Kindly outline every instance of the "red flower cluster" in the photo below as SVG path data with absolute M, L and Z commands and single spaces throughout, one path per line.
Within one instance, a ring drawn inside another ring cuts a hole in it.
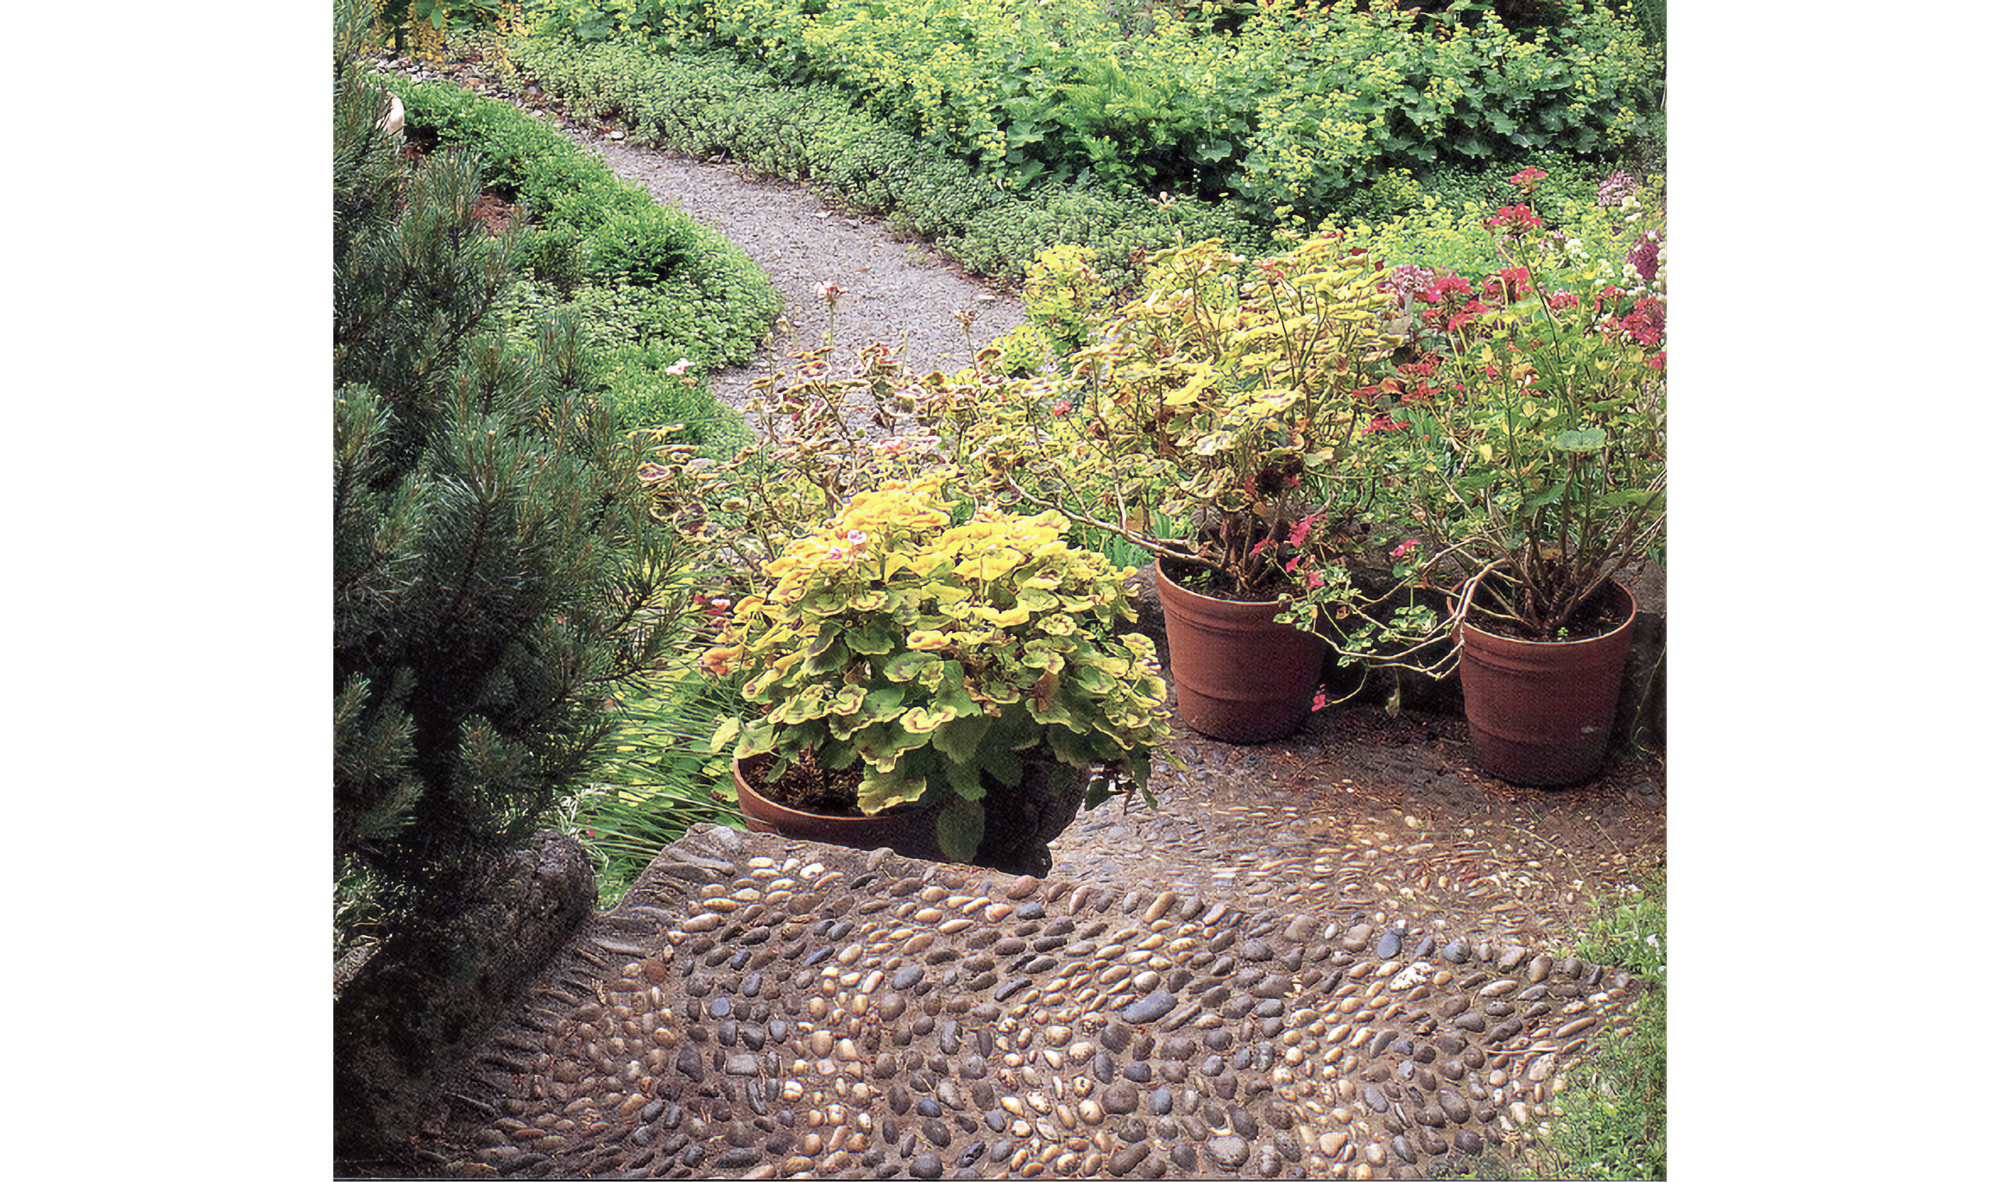
M 1531 291 L 1529 270 L 1524 267 L 1505 268 L 1497 274 L 1488 277 L 1484 287 L 1484 295 L 1490 301 L 1511 303 L 1518 301 L 1526 296 Z
M 1521 204 L 1504 207 L 1483 223 L 1488 230 L 1504 234 L 1516 234 L 1540 227 L 1544 224 L 1529 205 Z
M 1476 321 L 1477 317 L 1489 309 L 1473 298 L 1474 290 L 1468 281 L 1453 272 L 1435 279 L 1418 297 L 1435 307 L 1424 314 L 1424 320 L 1435 331 L 1454 332 Z
M 1663 338 L 1665 318 L 1665 303 L 1655 297 L 1639 297 L 1634 303 L 1634 311 L 1620 321 L 1620 326 L 1632 339 L 1641 344 L 1651 346 L 1659 344 Z

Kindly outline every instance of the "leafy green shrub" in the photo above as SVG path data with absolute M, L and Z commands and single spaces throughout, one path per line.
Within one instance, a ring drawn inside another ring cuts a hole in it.
M 405 105 L 407 130 L 412 134 L 430 133 L 440 146 L 477 149 L 482 159 L 482 180 L 486 187 L 511 200 L 521 197 L 530 167 L 536 162 L 562 161 L 575 151 L 554 129 L 503 104 L 497 104 L 470 91 L 441 82 L 398 82 L 396 88 Z M 584 170 L 571 167 L 570 171 L 581 177 Z M 544 187 L 561 183 L 545 178 Z
M 845 118 L 830 120 L 819 128 L 815 150 L 813 175 L 815 186 L 826 196 L 856 210 L 874 213 L 892 208 L 906 188 L 903 178 L 913 175 L 927 148 L 913 136 L 890 129 L 865 116 L 851 113 Z
M 1132 193 L 1119 194 L 1096 188 L 1048 185 L 1025 194 L 1021 200 L 983 210 L 960 231 L 940 234 L 939 246 L 976 272 L 997 275 L 1011 282 L 1022 280 L 1029 262 L 1047 248 L 1063 245 L 1091 248 L 1097 269 L 1115 291 L 1134 286 L 1143 275 L 1144 257 L 1180 243 L 1218 237 L 1236 249 L 1260 253 L 1269 247 L 1268 231 L 1234 211 L 1192 201 L 1152 202 Z
M 998 355 L 991 364 L 993 371 L 1010 378 L 1027 377 L 1043 369 L 1057 354 L 1054 343 L 1042 328 L 1031 322 L 1016 326 L 991 343 Z
M 962 160 L 928 152 L 906 176 L 897 176 L 898 200 L 890 213 L 890 224 L 929 237 L 944 239 L 983 215 L 1010 208 L 1014 205 L 991 179 L 978 176 Z
M 1094 317 L 1104 311 L 1111 299 L 1111 286 L 1090 266 L 1095 252 L 1086 248 L 1058 245 L 1038 254 L 1028 269 L 1023 300 L 1026 319 L 1049 339 L 1052 345 L 1068 355 L 1095 343 Z
M 567 0 L 568 27 L 582 29 L 582 10 L 617 14 L 617 25 L 679 50 L 724 51 L 782 84 L 834 83 L 892 130 L 923 139 L 1012 187 L 1085 181 L 1248 201 L 1312 222 L 1390 168 L 1508 160 L 1527 152 L 1600 155 L 1617 151 L 1644 131 L 1644 109 L 1663 75 L 1663 54 L 1628 12 L 1597 0 L 1506 0 L 1499 9 L 1454 1 L 1437 14 L 1341 0 L 1324 5 L 1259 4 L 1216 20 L 1216 13 L 1154 5 L 964 0 L 948 5 L 908 0 L 647 0 Z
M 572 295 L 585 278 L 589 263 L 589 238 L 572 223 L 559 222 L 545 226 L 530 226 L 521 231 L 517 245 L 516 264 L 521 273 L 532 280 L 549 285 L 566 298 Z
M 534 220 L 518 231 L 513 259 L 523 274 L 498 302 L 498 317 L 510 339 L 528 344 L 542 319 L 558 311 L 575 318 L 589 350 L 611 358 L 589 388 L 606 399 L 623 429 L 634 430 L 672 421 L 689 423 L 697 442 L 737 436 L 741 426 L 735 413 L 714 407 L 698 374 L 749 359 L 776 314 L 779 300 L 763 273 L 741 249 L 677 209 L 660 206 L 637 184 L 622 179 L 543 121 L 503 103 L 442 83 L 399 84 L 409 128 L 445 144 L 479 150 L 483 185 L 514 197 Z
M 697 248 L 699 227 L 686 216 L 649 202 L 643 209 L 616 214 L 604 222 L 592 237 L 589 272 L 602 280 L 642 284 L 665 283 L 690 262 Z
M 653 35 L 585 45 L 569 37 L 517 38 L 510 52 L 521 68 L 584 115 L 622 118 L 638 137 L 695 157 L 725 153 L 772 174 L 808 181 L 829 202 L 887 217 L 896 228 L 930 238 L 974 272 L 1015 283 L 1038 251 L 1057 244 L 1092 247 L 1114 287 L 1136 282 L 1140 253 L 1215 236 L 1248 253 L 1267 253 L 1275 224 L 1379 223 L 1423 211 L 1497 202 L 1524 152 L 1552 175 L 1544 192 L 1587 199 L 1603 167 L 1566 154 L 1574 146 L 1608 148 L 1634 124 L 1623 115 L 1657 64 L 1630 23 L 1596 2 L 1569 5 L 1573 17 L 1526 42 L 1499 21 L 1418 24 L 1413 14 L 1361 13 L 1347 0 L 1312 19 L 1267 5 L 1230 34 L 1211 35 L 1173 14 L 1150 13 L 1144 38 L 1131 10 L 1062 9 L 1063 33 L 1046 35 L 1055 16 L 1005 0 L 980 0 L 945 14 L 914 4 L 874 4 L 863 18 L 855 0 L 661 0 L 647 9 L 612 3 L 627 27 Z M 1166 176 L 1170 193 L 1230 194 L 1231 201 L 1146 199 L 1132 181 Z M 953 31 L 955 49 L 917 64 L 917 51 Z M 980 124 L 974 95 L 996 96 L 999 114 Z M 1094 57 L 1086 50 L 1114 32 L 1124 41 Z M 1000 146 L 968 130 L 991 124 Z M 1579 120 L 1620 128 L 1584 134 Z
M 732 455 L 751 439 L 739 413 L 718 403 L 698 380 L 671 373 L 679 358 L 691 355 L 687 350 L 655 344 L 628 344 L 608 350 L 605 356 L 605 391 L 601 398 L 628 430 L 657 429 L 676 425 L 675 440 L 691 443 L 713 459 Z

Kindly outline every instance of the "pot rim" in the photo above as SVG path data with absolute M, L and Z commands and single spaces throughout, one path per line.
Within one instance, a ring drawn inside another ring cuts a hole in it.
M 1290 597 L 1253 600 L 1228 599 L 1210 595 L 1189 588 L 1173 579 L 1165 569 L 1163 557 L 1155 556 L 1153 566 L 1157 580 L 1162 583 L 1170 583 L 1179 593 L 1210 602 L 1248 607 L 1268 607 L 1279 606 L 1290 601 Z
M 799 809 L 780 802 L 760 790 L 751 777 L 744 774 L 746 760 L 732 757 L 732 772 L 739 792 L 746 791 L 764 805 L 778 813 L 798 817 L 839 821 L 874 821 L 882 818 L 921 813 L 929 807 L 919 802 L 903 802 L 873 814 L 860 811 L 858 807 L 854 813 L 823 813 Z M 762 753 L 749 759 L 768 758 L 770 753 Z
M 1457 626 L 1461 630 L 1469 630 L 1497 642 L 1548 647 L 1591 644 L 1608 640 L 1633 627 L 1638 613 L 1637 596 L 1622 582 L 1614 576 L 1606 579 L 1604 585 L 1614 588 L 1624 596 L 1626 605 L 1623 621 L 1615 628 L 1595 635 L 1569 640 L 1551 640 L 1529 639 L 1497 633 L 1479 626 L 1471 621 L 1470 597 L 1476 589 L 1479 579 L 1469 580 L 1455 589 L 1454 595 L 1466 608 Z

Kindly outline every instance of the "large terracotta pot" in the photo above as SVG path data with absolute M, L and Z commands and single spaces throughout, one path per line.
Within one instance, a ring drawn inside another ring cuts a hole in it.
M 1320 677 L 1325 644 L 1319 637 L 1273 620 L 1283 601 L 1239 602 L 1210 597 L 1176 585 L 1164 564 L 1156 561 L 1155 570 L 1166 626 L 1170 668 L 1178 699 L 1177 713 L 1184 723 L 1205 735 L 1233 743 L 1255 743 L 1281 738 L 1293 732 L 1308 714 Z
M 1485 771 L 1516 785 L 1550 787 L 1576 784 L 1593 778 L 1602 769 L 1612 736 L 1625 662 L 1631 647 L 1636 600 L 1624 586 L 1608 582 L 1624 621 L 1608 634 L 1574 641 L 1528 641 L 1495 634 L 1468 622 L 1461 626 L 1460 678 L 1476 761 Z
M 746 773 L 740 760 L 731 765 L 741 810 L 749 830 L 865 850 L 886 847 L 906 856 L 930 860 L 943 860 L 935 836 L 937 807 L 900 805 L 873 816 L 843 816 L 803 812 L 764 797 Z

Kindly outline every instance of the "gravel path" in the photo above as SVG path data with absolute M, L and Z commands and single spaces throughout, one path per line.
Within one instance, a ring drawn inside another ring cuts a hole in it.
M 915 374 L 956 370 L 972 361 L 966 331 L 953 314 L 972 313 L 971 344 L 980 348 L 1024 322 L 1019 296 L 977 280 L 926 244 L 906 238 L 879 220 L 860 217 L 826 204 L 801 182 L 748 176 L 726 163 L 702 162 L 627 141 L 619 128 L 572 120 L 554 108 L 517 103 L 560 128 L 575 143 L 601 157 L 615 174 L 642 185 L 661 205 L 676 206 L 739 246 L 767 273 L 783 300 L 779 321 L 765 348 L 748 364 L 714 374 L 717 398 L 742 410 L 751 384 L 793 355 L 823 346 L 830 318 L 818 285 L 829 281 L 846 289 L 832 317 L 836 358 L 849 358 L 877 340 L 897 347 Z M 484 78 L 476 65 L 403 70 L 414 78 L 438 77 L 503 101 L 517 101 Z
M 867 344 L 882 341 L 901 348 L 914 373 L 956 370 L 972 361 L 966 333 L 953 314 L 964 310 L 973 313 L 972 339 L 980 347 L 1024 322 L 1019 298 L 975 280 L 926 245 L 901 238 L 880 221 L 859 218 L 825 204 L 802 183 L 748 179 L 724 165 L 704 163 L 615 140 L 602 133 L 566 123 L 564 130 L 575 142 L 601 156 L 615 173 L 642 184 L 662 205 L 678 206 L 699 222 L 723 233 L 764 269 L 783 298 L 782 316 L 769 344 L 751 364 L 715 374 L 717 397 L 741 409 L 751 383 L 790 355 L 822 346 L 829 323 L 828 307 L 816 288 L 825 281 L 847 288 L 832 317 L 837 357 L 850 357 Z

